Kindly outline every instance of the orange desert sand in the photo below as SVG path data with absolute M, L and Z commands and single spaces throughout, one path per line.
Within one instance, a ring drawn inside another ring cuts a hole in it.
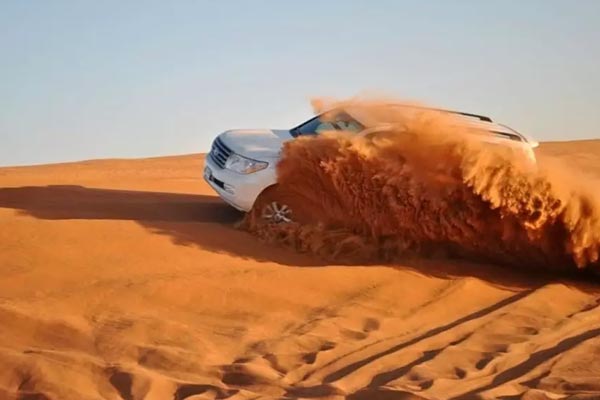
M 268 244 L 233 226 L 242 216 L 221 202 L 201 179 L 203 156 L 197 155 L 131 160 L 108 160 L 0 169 L 0 399 L 126 399 L 287 399 L 298 398 L 341 399 L 498 399 L 600 399 L 600 285 L 589 278 L 575 279 L 518 271 L 513 268 L 454 261 L 424 261 L 400 265 L 362 266 L 327 265 L 320 259 Z M 541 144 L 540 153 L 554 155 L 597 179 L 600 175 L 600 140 Z

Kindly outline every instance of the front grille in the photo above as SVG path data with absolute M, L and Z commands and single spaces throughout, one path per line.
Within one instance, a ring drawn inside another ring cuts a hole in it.
M 230 149 L 218 138 L 213 142 L 210 154 L 210 156 L 213 162 L 220 168 L 224 168 L 227 160 L 232 153 L 231 149 Z

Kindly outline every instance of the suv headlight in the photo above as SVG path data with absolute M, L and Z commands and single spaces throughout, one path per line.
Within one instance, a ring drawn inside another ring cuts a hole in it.
M 268 167 L 268 163 L 266 162 L 250 159 L 234 153 L 227 160 L 225 164 L 226 168 L 238 173 L 244 174 L 248 174 L 259 171 Z

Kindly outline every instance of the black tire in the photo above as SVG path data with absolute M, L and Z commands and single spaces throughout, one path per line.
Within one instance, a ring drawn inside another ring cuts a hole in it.
M 290 191 L 284 189 L 279 185 L 273 185 L 264 190 L 258 197 L 250 213 L 250 218 L 256 224 L 274 224 L 301 223 L 308 221 L 306 210 L 305 212 L 300 196 Z

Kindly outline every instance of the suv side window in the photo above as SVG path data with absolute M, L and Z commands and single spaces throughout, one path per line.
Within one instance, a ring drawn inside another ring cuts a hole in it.
M 365 129 L 362 125 L 345 113 L 339 113 L 333 118 L 322 119 L 320 115 L 291 130 L 294 136 L 317 135 L 326 131 L 332 131 L 336 130 L 343 131 L 347 131 L 357 133 Z
M 364 127 L 359 123 L 353 119 L 348 116 L 348 118 L 346 119 L 342 119 L 336 120 L 336 124 L 339 128 L 341 130 L 355 133 L 359 133 L 360 131 L 364 130 Z

